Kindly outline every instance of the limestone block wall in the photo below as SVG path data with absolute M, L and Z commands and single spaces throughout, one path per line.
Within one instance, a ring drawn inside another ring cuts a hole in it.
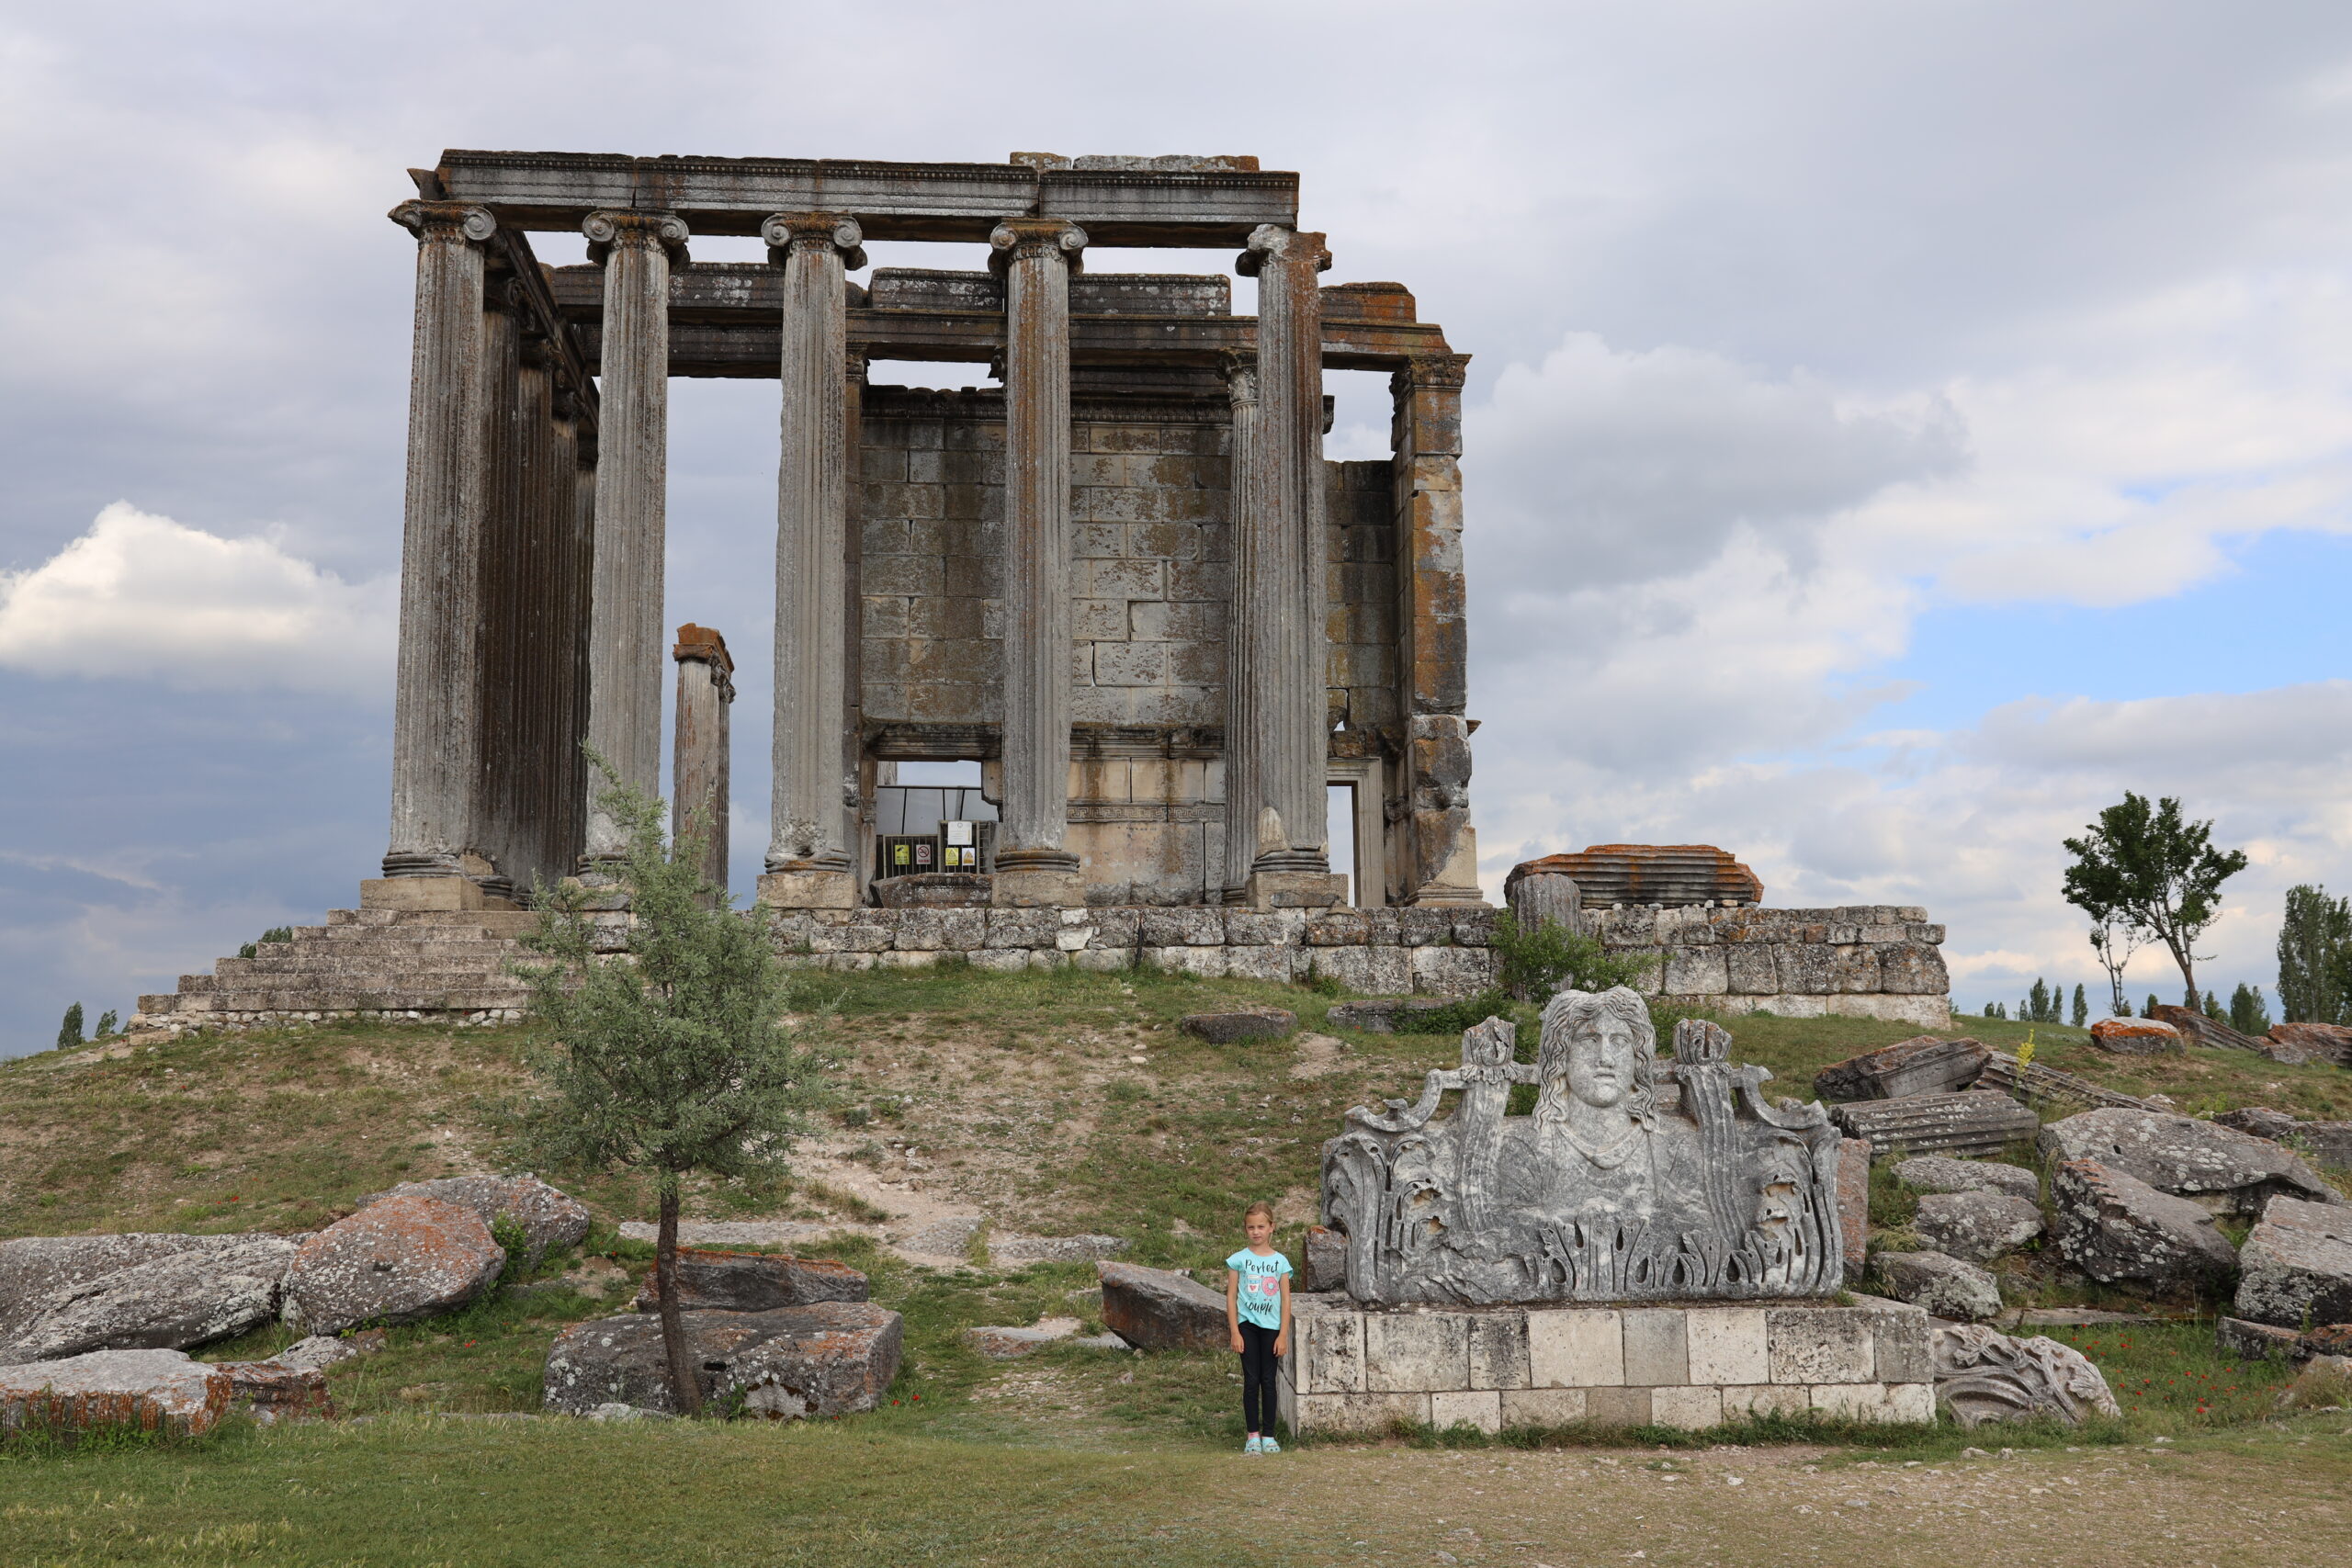
M 1656 961 L 1639 988 L 1726 1014 L 1762 1010 L 1791 1017 L 1845 1016 L 1880 1018 L 1939 1028 L 1950 1022 L 1949 977 L 1939 949 L 1946 931 L 1918 907 L 1856 906 L 1807 909 L 1758 907 L 1617 908 L 1584 910 L 1589 928 L 1612 951 L 1647 954 Z
M 1295 1297 L 1294 1345 L 1280 1369 L 1277 1393 L 1280 1418 L 1292 1432 L 1378 1432 L 1397 1417 L 1442 1428 L 1463 1422 L 1492 1434 L 1509 1427 L 1660 1425 L 1700 1430 L 1750 1416 L 1817 1410 L 1842 1420 L 1931 1423 L 1935 1416 L 1928 1318 L 1923 1309 L 1888 1301 L 1852 1306 L 1750 1306 L 1722 1304 L 1614 1309 L 1505 1307 L 1456 1311 L 1374 1311 L 1333 1295 Z

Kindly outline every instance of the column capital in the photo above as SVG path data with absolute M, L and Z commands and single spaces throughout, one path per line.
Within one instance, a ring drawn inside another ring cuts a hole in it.
M 1067 259 L 1074 270 L 1082 266 L 1082 252 L 1091 241 L 1083 229 L 1065 220 L 1017 218 L 1001 220 L 990 233 L 990 267 L 1001 271 L 1015 259 L 1038 255 L 1050 255 Z
M 1256 276 L 1269 262 L 1280 265 L 1308 265 L 1315 274 L 1329 271 L 1333 260 L 1321 232 L 1297 231 L 1269 223 L 1253 230 L 1236 263 L 1237 271 L 1243 276 Z
M 770 249 L 770 261 L 781 265 L 790 253 L 831 249 L 840 254 L 844 270 L 862 270 L 868 263 L 862 246 L 863 230 L 854 218 L 845 214 L 820 211 L 771 213 L 762 223 L 760 234 Z
M 1255 357 L 1247 354 L 1228 353 L 1222 356 L 1220 369 L 1227 382 L 1231 402 L 1255 404 L 1258 400 L 1258 370 Z
M 1442 389 L 1461 390 L 1466 383 L 1466 367 L 1472 356 L 1467 354 L 1448 353 L 1414 355 L 1391 376 L 1392 392 L 1398 394 L 1422 389 Z
M 463 241 L 480 244 L 487 242 L 497 231 L 497 220 L 489 209 L 469 203 L 441 201 L 409 200 L 395 207 L 387 215 L 391 221 L 410 230 L 421 243 Z
M 622 247 L 646 249 L 660 245 L 673 263 L 684 263 L 689 231 L 684 220 L 673 213 L 633 209 L 609 209 L 591 212 L 582 223 L 582 231 L 589 243 L 590 260 L 601 265 L 614 249 Z

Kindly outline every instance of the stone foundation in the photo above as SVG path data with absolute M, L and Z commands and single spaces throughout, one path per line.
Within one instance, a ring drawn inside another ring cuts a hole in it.
M 1655 964 L 1634 988 L 1722 1015 L 1765 1010 L 1785 1017 L 1867 1017 L 1939 1028 L 1950 1024 L 1949 977 L 1939 949 L 1946 931 L 1917 907 L 1855 906 L 1806 909 L 1742 906 L 1586 908 L 1582 916 L 1589 929 L 1611 951 L 1651 956 Z
M 1697 1430 L 1755 1416 L 1817 1411 L 1824 1418 L 1885 1423 L 1933 1422 L 1935 1416 L 1928 1317 L 1922 1308 L 1872 1299 L 1853 1306 L 1709 1304 L 1615 1308 L 1486 1308 L 1448 1311 L 1369 1311 L 1337 1296 L 1295 1296 L 1292 1353 L 1282 1362 L 1277 1394 L 1281 1421 L 1290 1432 L 1378 1433 L 1399 1418 L 1442 1428 L 1464 1422 L 1491 1434 L 1508 1427 L 1658 1425 Z

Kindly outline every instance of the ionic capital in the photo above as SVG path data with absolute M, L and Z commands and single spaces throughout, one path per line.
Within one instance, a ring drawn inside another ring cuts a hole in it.
M 1231 402 L 1237 405 L 1254 405 L 1258 400 L 1257 368 L 1254 357 L 1239 354 L 1228 354 L 1224 356 L 1221 367 L 1227 385 Z
M 1082 253 L 1090 239 L 1081 228 L 1062 219 L 1022 219 L 1002 220 L 990 233 L 990 267 L 1001 272 L 1014 259 L 1047 255 L 1068 260 L 1073 271 L 1082 267 Z
M 602 265 L 615 248 L 650 249 L 658 245 L 666 251 L 672 263 L 683 264 L 687 258 L 686 244 L 690 233 L 684 221 L 671 212 L 628 210 L 601 210 L 590 213 L 582 225 L 591 261 Z
M 412 231 L 420 243 L 485 243 L 497 231 L 497 219 L 488 209 L 470 203 L 412 200 L 398 205 L 388 213 L 389 219 Z
M 773 213 L 762 223 L 761 235 L 770 249 L 770 261 L 781 265 L 792 252 L 815 252 L 830 249 L 839 254 L 845 270 L 862 270 L 868 263 L 862 246 L 862 228 L 854 218 L 844 214 L 818 211 Z
M 1268 223 L 1253 230 L 1236 263 L 1237 271 L 1243 276 L 1257 276 L 1267 264 L 1306 268 L 1314 273 L 1329 271 L 1333 260 L 1325 243 L 1326 236 L 1320 232 L 1296 231 Z

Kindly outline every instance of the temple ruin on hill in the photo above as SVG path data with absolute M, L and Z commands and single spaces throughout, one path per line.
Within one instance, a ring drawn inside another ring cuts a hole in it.
M 677 375 L 781 380 L 772 823 L 760 902 L 785 910 L 862 906 L 877 872 L 876 802 L 901 761 L 979 761 L 994 818 L 969 858 L 974 900 L 1015 906 L 1228 904 L 1312 908 L 1347 901 L 1325 840 L 1330 784 L 1354 791 L 1359 905 L 1478 905 L 1465 706 L 1458 417 L 1465 362 L 1396 283 L 1318 284 L 1331 256 L 1299 218 L 1299 178 L 1246 159 L 1016 156 L 999 165 L 447 152 L 392 215 L 419 243 L 390 846 L 362 903 L 389 909 L 491 909 L 617 853 L 581 755 L 583 739 L 638 788 L 658 788 L 666 642 L 662 580 L 667 381 Z M 1324 460 L 1325 367 L 1388 371 L 1396 409 L 1389 459 Z M 1228 277 L 1113 272 L 1106 250 L 1223 247 L 1256 283 L 1258 315 L 1233 314 Z M 866 239 L 987 244 L 988 271 L 865 270 Z M 875 360 L 942 360 L 990 367 L 1002 387 L 944 393 L 869 382 Z M 766 263 L 695 263 L 695 235 L 763 236 Z M 532 237 L 560 236 L 585 262 L 543 263 Z

